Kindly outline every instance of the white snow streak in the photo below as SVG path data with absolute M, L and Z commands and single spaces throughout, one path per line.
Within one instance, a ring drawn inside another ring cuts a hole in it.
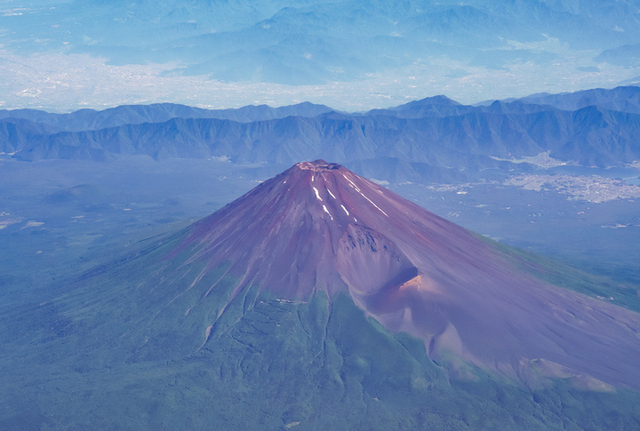
M 343 177 L 351 184 L 352 188 L 355 188 L 359 193 L 360 191 L 360 190 L 353 181 L 352 181 L 343 174 Z
M 317 188 L 313 187 L 314 190 L 317 198 L 318 200 L 323 201 L 323 199 L 319 196 L 319 192 Z
M 323 207 L 323 208 L 326 213 L 331 217 L 331 220 L 333 220 L 333 218 L 329 211 L 328 210 L 324 204 Z
M 375 207 L 387 217 L 389 217 L 381 208 L 376 205 L 373 201 L 363 194 L 357 186 L 348 178 L 343 174 L 342 174 L 345 179 L 351 184 L 352 188 L 355 188 L 356 191 L 367 200 Z
M 389 217 L 383 210 L 379 207 L 370 199 L 366 196 L 364 194 L 360 193 L 365 199 L 366 199 L 375 207 L 386 216 Z
M 349 212 L 348 211 L 345 207 L 344 205 L 341 205 L 342 208 L 345 212 L 347 216 L 349 216 Z
M 326 189 L 329 194 L 330 194 L 333 199 L 337 199 L 336 198 L 331 191 L 327 188 L 328 189 Z

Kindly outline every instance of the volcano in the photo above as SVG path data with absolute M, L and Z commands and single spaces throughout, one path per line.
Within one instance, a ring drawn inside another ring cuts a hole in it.
M 627 386 L 640 390 L 640 373 L 637 366 L 640 355 L 640 316 L 621 307 L 543 282 L 530 271 L 519 269 L 516 260 L 476 234 L 447 221 L 339 165 L 319 160 L 297 164 L 283 173 L 263 183 L 239 199 L 190 227 L 188 235 L 166 259 L 185 253 L 189 255 L 183 266 L 199 262 L 203 267 L 194 279 L 199 280 L 215 268 L 226 265 L 226 273 L 237 278 L 228 300 L 252 290 L 267 291 L 284 300 L 308 301 L 319 291 L 325 292 L 330 299 L 341 293 L 349 295 L 358 306 L 392 332 L 405 332 L 424 340 L 430 358 L 454 365 L 460 361 L 527 382 L 535 376 L 572 377 L 588 387 Z M 214 321 L 205 332 L 204 344 L 209 341 Z M 216 287 L 213 283 L 204 295 L 215 294 Z
M 546 261 L 504 246 L 447 221 L 339 165 L 319 160 L 298 164 L 263 183 L 220 210 L 176 232 L 146 239 L 134 251 L 50 289 L 50 297 L 1 321 L 7 328 L 0 363 L 11 364 L 11 373 L 2 373 L 7 395 L 37 387 L 24 403 L 31 418 L 33 399 L 42 413 L 41 428 L 53 414 L 58 428 L 199 429 L 431 429 L 634 429 L 640 425 L 637 407 L 640 402 L 640 314 L 578 291 L 587 278 L 564 277 Z M 0 411 L 0 424 L 15 428 L 21 416 L 5 419 Z M 3 402 L 18 403 L 11 394 Z M 64 413 L 72 403 L 76 413 Z

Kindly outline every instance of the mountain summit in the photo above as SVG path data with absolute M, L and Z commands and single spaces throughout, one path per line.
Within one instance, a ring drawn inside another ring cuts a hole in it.
M 225 268 L 224 276 L 234 278 L 228 300 L 259 296 L 248 292 L 265 292 L 287 301 L 308 301 L 320 291 L 332 298 L 344 293 L 351 297 L 354 303 L 392 332 L 406 332 L 423 340 L 430 358 L 446 365 L 461 377 L 471 378 L 470 365 L 536 386 L 545 377 L 567 378 L 580 387 L 601 390 L 611 389 L 610 385 L 640 388 L 637 360 L 640 355 L 640 315 L 629 310 L 542 281 L 544 268 L 533 269 L 519 258 L 501 250 L 492 242 L 447 221 L 339 165 L 319 160 L 299 164 L 260 185 L 239 199 L 191 226 L 174 250 L 165 257 L 168 262 L 182 255 L 183 266 L 199 264 L 192 287 L 216 268 Z M 201 296 L 215 295 L 218 288 L 215 280 Z M 205 346 L 210 339 L 215 321 L 206 329 Z

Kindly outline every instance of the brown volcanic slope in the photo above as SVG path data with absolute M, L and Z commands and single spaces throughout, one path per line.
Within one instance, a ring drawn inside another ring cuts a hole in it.
M 492 244 L 338 165 L 319 161 L 298 164 L 260 185 L 239 199 L 193 225 L 188 236 L 168 258 L 189 249 L 191 262 L 207 262 L 201 276 L 224 263 L 230 264 L 228 273 L 240 278 L 233 295 L 255 286 L 286 299 L 308 299 L 318 290 L 325 290 L 330 298 L 341 292 L 349 293 L 356 304 L 393 332 L 405 331 L 423 339 L 432 358 L 465 375 L 464 362 L 535 385 L 541 377 L 563 377 L 584 388 L 605 389 L 610 385 L 640 389 L 640 314 L 546 283 L 515 266 L 514 258 L 497 250 Z

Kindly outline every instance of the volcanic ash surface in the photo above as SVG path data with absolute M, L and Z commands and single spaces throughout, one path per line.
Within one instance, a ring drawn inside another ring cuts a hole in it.
M 242 197 L 192 226 L 188 235 L 173 255 L 190 250 L 190 262 L 206 262 L 205 272 L 224 264 L 230 265 L 229 272 L 239 278 L 234 295 L 255 285 L 284 299 L 307 300 L 321 289 L 331 298 L 341 293 L 348 294 L 358 306 L 393 332 L 405 331 L 424 340 L 429 355 L 437 362 L 445 363 L 464 377 L 466 363 L 535 385 L 542 377 L 572 378 L 581 387 L 602 390 L 611 389 L 610 385 L 640 388 L 640 319 L 637 313 L 541 281 L 515 264 L 517 258 L 498 250 L 493 243 L 418 206 L 338 165 L 319 160 L 299 164 L 260 185 Z

